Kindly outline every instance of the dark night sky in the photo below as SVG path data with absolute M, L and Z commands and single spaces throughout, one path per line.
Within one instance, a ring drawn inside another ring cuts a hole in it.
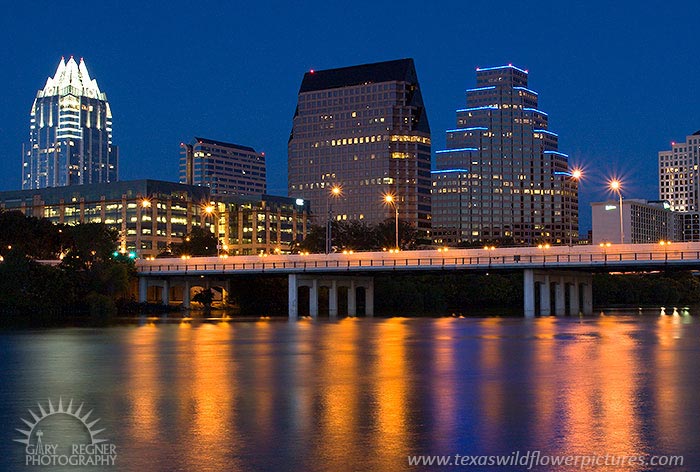
M 464 90 L 475 85 L 475 68 L 511 63 L 530 71 L 530 87 L 540 93 L 540 108 L 550 115 L 550 129 L 560 134 L 560 149 L 587 170 L 582 187 L 582 230 L 590 226 L 589 202 L 605 198 L 604 181 L 613 172 L 623 177 L 625 197 L 657 198 L 657 152 L 700 129 L 700 5 L 695 2 L 667 2 L 653 6 L 643 2 L 529 2 L 505 0 L 500 2 L 374 2 L 188 2 L 173 0 L 166 9 L 143 2 L 19 2 L 0 17 L 2 103 L 0 107 L 0 190 L 20 187 L 21 145 L 28 137 L 29 111 L 34 96 L 55 69 L 61 56 L 84 57 L 91 74 L 108 96 L 114 115 L 114 140 L 121 150 L 121 178 L 176 179 L 180 142 L 197 135 L 249 145 L 267 153 L 269 193 L 286 194 L 286 146 L 300 82 L 305 71 L 408 57 L 414 57 L 432 129 L 434 151 L 445 147 L 445 129 L 454 127 L 455 109 L 464 106 Z

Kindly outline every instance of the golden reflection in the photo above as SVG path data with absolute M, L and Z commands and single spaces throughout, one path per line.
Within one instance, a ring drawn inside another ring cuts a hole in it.
M 295 353 L 290 362 L 293 375 L 290 388 L 292 407 L 291 417 L 300 437 L 311 437 L 314 418 L 313 408 L 315 399 L 309 389 L 298 387 L 314 377 L 314 360 L 316 356 L 316 347 L 314 343 L 315 326 L 311 320 L 298 320 L 290 323 L 293 334 Z
M 496 444 L 499 440 L 501 424 L 499 420 L 505 419 L 504 402 L 508 399 L 506 390 L 507 386 L 503 381 L 494 381 L 489 379 L 489 373 L 496 372 L 504 369 L 504 363 L 508 361 L 502 356 L 504 320 L 496 318 L 488 318 L 481 321 L 481 340 L 477 343 L 480 347 L 478 355 L 477 364 L 484 380 L 478 383 L 478 393 L 480 409 L 486 417 L 482 419 L 480 431 L 485 443 Z
M 161 393 L 159 374 L 160 353 L 158 349 L 158 342 L 160 335 L 160 329 L 152 322 L 132 330 L 132 335 L 127 338 L 130 344 L 126 352 L 126 361 L 128 376 L 128 398 L 131 406 L 127 411 L 131 411 L 130 422 L 131 441 L 135 443 L 148 444 L 153 440 L 153 432 L 159 430 L 157 404 L 161 399 Z
M 691 433 L 678 428 L 687 423 L 683 418 L 686 413 L 686 408 L 680 405 L 690 405 L 697 401 L 695 392 L 684 384 L 684 378 L 679 372 L 687 361 L 683 356 L 683 351 L 671 347 L 683 337 L 683 323 L 679 317 L 663 316 L 658 319 L 656 327 L 656 337 L 661 347 L 654 350 L 655 355 L 653 368 L 656 374 L 653 394 L 657 411 L 656 425 L 658 429 L 658 437 L 663 439 L 666 447 L 673 447 L 673 440 Z
M 361 457 L 363 452 L 354 441 L 348 441 L 348 438 L 356 438 L 362 434 L 359 427 L 360 410 L 358 389 L 362 375 L 359 364 L 357 347 L 359 332 L 359 326 L 355 319 L 346 318 L 335 324 L 323 327 L 320 341 L 318 356 L 318 372 L 322 383 L 325 387 L 320 393 L 319 437 L 323 439 L 321 449 L 326 449 L 326 455 L 330 452 L 331 456 L 325 459 L 332 470 L 339 470 Z M 329 444 L 343 444 L 343 447 L 325 448 Z
M 266 321 L 259 321 L 254 324 L 255 340 L 253 344 L 253 371 L 256 377 L 255 383 L 261 387 L 257 389 L 251 411 L 245 413 L 255 418 L 263 436 L 268 437 L 273 436 L 275 418 L 274 417 L 274 400 L 275 390 L 274 385 L 276 364 L 280 361 L 274 357 L 273 328 L 273 323 Z
M 634 339 L 635 323 L 627 323 L 617 318 L 598 318 L 591 327 L 584 323 L 577 327 L 565 322 L 564 327 L 573 332 L 566 335 L 562 341 L 562 366 L 558 371 L 563 376 L 559 380 L 565 420 L 564 424 L 562 449 L 567 454 L 608 454 L 638 456 L 647 453 L 641 435 L 641 412 L 635 408 L 639 394 L 640 360 L 641 351 Z M 588 330 L 595 331 L 599 336 L 585 337 Z M 635 470 L 631 468 L 619 467 L 615 470 Z M 542 386 L 537 392 L 550 386 Z
M 558 363 L 557 349 L 563 343 L 556 339 L 557 332 L 561 327 L 561 323 L 554 317 L 544 317 L 536 320 L 534 338 L 532 342 L 532 357 L 531 362 L 533 373 L 533 377 L 539 380 L 535 389 L 536 400 L 533 405 L 534 415 L 531 421 L 541 431 L 540 436 L 545 435 L 556 430 L 560 405 L 558 398 L 562 393 L 559 389 L 562 380 L 555 375 L 551 375 L 553 366 Z
M 374 336 L 376 353 L 376 371 L 374 375 L 377 413 L 376 417 L 377 437 L 374 443 L 384 445 L 384 454 L 408 450 L 408 426 L 407 422 L 408 394 L 408 360 L 406 356 L 406 348 L 409 320 L 394 318 L 375 324 L 376 332 Z
M 432 343 L 434 367 L 433 372 L 433 386 L 432 399 L 434 406 L 431 412 L 435 422 L 435 429 L 433 433 L 433 441 L 437 444 L 436 450 L 448 450 L 457 434 L 456 425 L 457 419 L 455 413 L 457 409 L 457 403 L 463 394 L 457 390 L 455 379 L 455 368 L 457 363 L 455 357 L 455 328 L 461 321 L 449 318 L 436 319 L 433 336 L 436 342 Z
M 197 447 L 184 448 L 189 452 L 187 459 L 190 471 L 201 467 L 203 456 L 210 466 L 232 466 L 236 464 L 225 454 L 228 447 L 240 448 L 241 444 L 237 434 L 230 429 L 236 424 L 235 417 L 234 399 L 236 395 L 235 383 L 231 382 L 236 364 L 230 360 L 229 351 L 233 335 L 233 328 L 227 323 L 203 323 L 191 330 L 189 345 L 182 351 L 187 353 L 187 360 L 182 360 L 191 367 L 184 368 L 189 375 L 185 378 L 179 396 L 187 402 L 192 416 L 190 428 L 191 439 L 188 443 Z M 222 438 L 227 438 L 227 448 L 222 448 Z

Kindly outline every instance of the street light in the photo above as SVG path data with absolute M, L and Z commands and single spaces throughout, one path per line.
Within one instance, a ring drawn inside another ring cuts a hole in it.
M 399 250 L 399 211 L 397 198 L 391 194 L 386 194 L 384 197 L 384 201 L 385 203 L 393 206 L 395 210 L 395 244 L 396 250 Z
M 617 179 L 613 179 L 609 181 L 609 189 L 614 192 L 618 194 L 619 200 L 620 229 L 620 243 L 624 245 L 623 213 L 622 210 L 623 201 L 621 192 L 622 186 L 621 182 Z
M 330 190 L 327 197 L 327 215 L 326 236 L 325 253 L 328 254 L 332 251 L 332 215 L 331 198 L 339 198 L 342 194 L 342 187 L 338 185 L 333 185 Z
M 142 249 L 141 245 L 142 229 L 142 213 L 147 211 L 147 209 L 151 208 L 152 204 L 150 199 L 144 196 L 139 202 L 136 209 L 137 217 L 136 242 L 136 249 L 139 253 Z
M 583 174 L 581 169 L 577 168 L 573 168 L 571 172 L 571 178 L 579 184 Z M 569 216 L 569 246 L 573 246 L 573 210 Z M 573 205 L 571 205 L 571 209 L 573 209 Z

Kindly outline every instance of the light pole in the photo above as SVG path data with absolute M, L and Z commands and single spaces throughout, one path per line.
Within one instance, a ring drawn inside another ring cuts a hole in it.
M 569 216 L 569 246 L 573 246 L 573 212 L 572 210 Z M 580 180 L 583 174 L 580 169 L 574 168 L 571 172 L 571 178 L 579 184 L 580 184 Z M 573 206 L 571 201 L 570 209 L 573 210 Z
M 325 253 L 328 254 L 332 251 L 332 215 L 331 198 L 337 198 L 342 195 L 342 188 L 337 185 L 333 185 L 327 197 L 327 213 L 326 236 Z
M 203 222 L 202 226 L 204 227 L 204 222 L 207 217 L 212 217 L 213 229 L 214 236 L 216 237 L 217 243 L 217 257 L 220 256 L 221 242 L 219 236 L 219 213 L 217 209 L 217 204 L 213 202 L 210 202 L 203 207 Z
M 147 198 L 143 198 L 137 206 L 137 211 L 136 234 L 136 252 L 140 255 L 142 250 L 141 246 L 142 226 L 142 212 L 151 207 L 151 201 Z
M 399 211 L 397 198 L 391 194 L 386 194 L 384 198 L 385 203 L 393 206 L 395 210 L 395 247 L 397 251 L 399 248 Z
M 624 244 L 623 214 L 623 200 L 621 192 L 622 185 L 620 181 L 616 179 L 614 179 L 609 182 L 609 189 L 618 194 L 619 200 L 620 229 L 620 243 Z

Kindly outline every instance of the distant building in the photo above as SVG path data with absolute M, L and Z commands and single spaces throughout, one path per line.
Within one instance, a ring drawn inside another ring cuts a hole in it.
M 679 215 L 682 219 L 683 231 L 683 242 L 695 242 L 700 241 L 700 213 L 696 212 L 685 212 L 683 213 L 679 213 Z
M 447 130 L 447 147 L 436 152 L 436 170 L 432 172 L 432 216 L 433 238 L 436 243 L 451 244 L 498 239 L 512 239 L 517 244 L 534 244 L 538 242 L 565 243 L 578 240 L 578 182 L 572 176 L 567 155 L 558 151 L 558 135 L 548 129 L 548 114 L 538 109 L 538 93 L 528 88 L 528 71 L 509 65 L 476 70 L 476 87 L 466 91 L 466 108 L 457 109 L 455 129 Z
M 47 218 L 55 223 L 74 224 L 95 222 L 104 223 L 118 231 L 120 250 L 135 251 L 139 257 L 155 256 L 167 250 L 170 244 L 179 242 L 195 227 L 206 227 L 217 235 L 223 249 L 230 254 L 245 254 L 289 252 L 291 244 L 303 240 L 306 236 L 309 214 L 308 203 L 303 200 L 272 196 L 211 196 L 208 188 L 154 180 L 138 180 L 104 184 L 95 184 L 54 188 L 0 192 L 0 210 L 19 210 L 28 215 Z
M 659 164 L 659 199 L 669 201 L 672 211 L 687 212 L 700 212 L 700 173 L 698 167 L 700 163 L 700 130 L 692 135 L 687 136 L 684 143 L 672 143 L 672 150 L 658 152 Z
M 639 199 L 628 199 L 623 201 L 622 212 L 624 243 L 656 243 L 660 241 L 684 241 L 684 223 L 683 214 L 671 211 L 669 202 L 663 201 L 650 201 Z M 609 243 L 620 243 L 620 218 L 619 201 L 612 201 L 591 203 L 592 211 L 592 244 Z
M 261 195 L 266 193 L 266 169 L 264 153 L 258 153 L 254 148 L 199 137 L 195 137 L 191 144 L 181 143 L 180 172 L 179 179 L 181 183 L 209 187 L 212 195 Z
M 363 220 L 373 224 L 395 216 L 394 208 L 383 203 L 383 195 L 392 194 L 398 202 L 400 218 L 425 231 L 430 228 L 430 174 L 431 164 L 430 129 L 413 60 L 404 59 L 335 69 L 306 72 L 301 85 L 288 148 L 288 192 L 308 200 L 321 218 L 317 223 L 326 222 L 325 210 L 331 198 L 334 219 Z M 331 188 L 335 185 L 342 186 L 342 196 L 331 197 Z
M 62 58 L 54 76 L 48 78 L 44 88 L 38 91 L 30 111 L 30 141 L 23 146 L 22 163 L 22 189 L 30 189 L 92 183 L 113 182 L 118 181 L 118 150 L 112 141 L 112 113 L 105 93 L 101 91 L 95 79 L 91 78 L 82 58 L 78 65 L 72 56 L 67 62 Z

